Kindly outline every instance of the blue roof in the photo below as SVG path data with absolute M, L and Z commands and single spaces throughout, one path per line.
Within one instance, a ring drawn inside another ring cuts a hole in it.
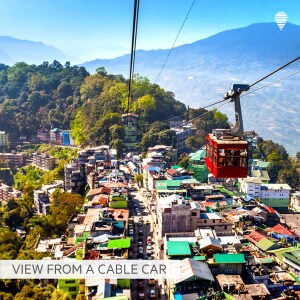
M 151 171 L 161 172 L 161 169 L 159 167 L 155 166 L 148 167 L 148 170 Z
M 256 200 L 254 198 L 248 195 L 247 195 L 245 199 L 243 199 L 247 202 L 251 201 L 252 200 Z

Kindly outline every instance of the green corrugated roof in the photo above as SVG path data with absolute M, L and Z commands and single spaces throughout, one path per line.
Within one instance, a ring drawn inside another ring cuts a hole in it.
M 274 246 L 275 243 L 274 243 L 268 239 L 266 238 L 261 239 L 258 243 L 257 241 L 256 246 L 257 247 L 262 250 L 265 251 L 267 251 Z
M 191 250 L 188 242 L 182 241 L 167 241 L 167 243 L 168 255 L 172 256 L 173 255 L 191 255 Z
M 180 187 L 181 180 L 159 180 L 157 181 L 156 182 L 156 188 L 160 188 L 173 187 Z
M 234 263 L 245 263 L 245 261 L 244 254 L 218 254 L 218 253 L 213 255 L 216 263 L 220 264 L 224 263 L 223 264 L 229 263 L 227 264 Z
M 284 257 L 298 265 L 300 265 L 300 259 L 299 259 L 293 255 L 293 252 L 288 252 L 290 253 L 283 253 L 283 257 Z
M 282 248 L 274 250 L 270 250 L 269 252 L 275 254 L 278 259 L 283 260 L 283 255 L 284 253 L 293 251 L 297 249 L 296 247 L 289 247 L 287 248 Z
M 289 273 L 292 278 L 298 283 L 299 286 L 300 283 L 300 278 L 295 275 L 295 274 L 291 272 Z
M 259 161 L 255 164 L 259 167 L 262 168 L 267 168 L 269 166 L 269 162 Z
M 221 193 L 224 193 L 228 195 L 232 196 L 235 194 L 233 192 L 229 191 L 223 187 L 220 186 L 218 187 Z
M 191 153 L 189 156 L 190 160 L 200 160 L 200 159 L 205 157 L 206 155 L 206 150 L 199 150 L 195 153 Z
M 258 258 L 258 262 L 261 264 L 269 264 L 273 262 L 274 261 L 270 258 L 268 257 L 264 257 L 262 258 Z
M 108 249 L 121 248 L 129 248 L 130 246 L 130 238 L 126 238 L 124 239 L 119 239 L 109 240 L 108 243 Z
M 171 165 L 171 169 L 177 170 L 178 168 L 182 168 L 180 166 L 176 165 L 172 166 Z
M 190 179 L 186 179 L 182 180 L 182 183 L 188 183 L 186 184 L 193 183 L 200 183 L 197 179 L 193 178 L 188 178 Z
M 193 259 L 199 261 L 205 261 L 206 259 L 206 257 L 204 256 L 194 256 Z

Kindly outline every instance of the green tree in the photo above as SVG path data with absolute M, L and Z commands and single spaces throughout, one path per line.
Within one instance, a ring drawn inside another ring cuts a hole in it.
M 179 164 L 182 168 L 187 169 L 189 165 L 189 159 L 188 155 L 184 155 L 181 157 L 181 161 L 180 159 Z

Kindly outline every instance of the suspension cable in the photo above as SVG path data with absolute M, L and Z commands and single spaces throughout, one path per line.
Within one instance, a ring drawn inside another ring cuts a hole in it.
M 130 71 L 128 89 L 128 95 L 127 112 L 129 115 L 130 111 L 130 107 L 132 95 L 132 88 L 134 72 L 135 57 L 136 47 L 137 32 L 138 24 L 139 8 L 139 4 L 140 0 L 134 0 L 134 11 L 133 20 L 132 35 L 131 50 L 130 67 Z M 128 117 L 128 121 L 129 123 L 129 119 Z

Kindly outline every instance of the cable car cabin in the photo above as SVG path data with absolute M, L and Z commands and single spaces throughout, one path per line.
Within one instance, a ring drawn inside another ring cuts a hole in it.
M 213 134 L 207 134 L 206 139 L 206 159 L 205 159 L 208 170 L 212 173 L 215 178 L 246 178 L 248 174 L 248 143 L 238 137 L 230 136 L 223 136 L 218 138 Z

